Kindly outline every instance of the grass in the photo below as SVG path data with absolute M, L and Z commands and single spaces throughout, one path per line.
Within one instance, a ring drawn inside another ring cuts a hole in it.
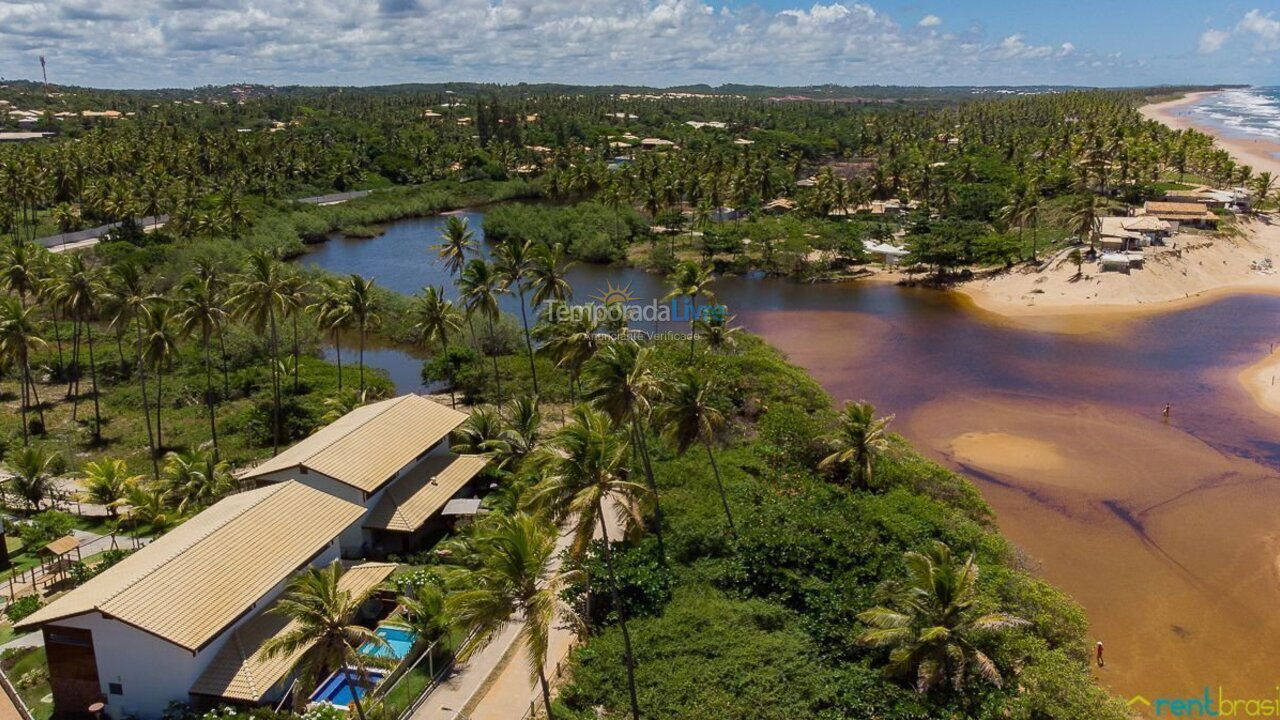
M 17 689 L 20 697 L 27 706 L 36 720 L 46 720 L 52 716 L 53 710 L 52 703 L 43 701 L 52 693 L 47 676 L 46 654 L 43 646 L 34 648 L 24 648 L 8 652 L 0 662 L 11 681 Z M 23 678 L 33 671 L 43 671 L 45 675 L 43 680 L 24 686 Z
M 101 327 L 95 330 L 103 441 L 94 443 L 92 394 L 87 369 L 81 382 L 78 411 L 73 400 L 66 397 L 66 383 L 38 382 L 47 431 L 33 440 L 58 452 L 67 472 L 78 472 L 87 462 L 110 458 L 123 458 L 133 473 L 150 477 L 149 441 L 139 385 L 134 374 L 129 345 L 125 343 L 126 362 L 122 364 L 113 336 Z M 262 341 L 246 330 L 234 329 L 226 340 L 230 357 L 230 395 L 216 404 L 221 457 L 235 467 L 270 455 L 271 382 Z M 202 398 L 205 380 L 198 342 L 183 341 L 172 368 L 165 372 L 162 403 L 163 451 L 197 449 L 210 443 L 208 412 Z M 288 429 L 281 443 L 285 446 L 322 424 L 326 399 L 336 395 L 336 367 L 318 356 L 318 342 L 313 338 L 303 338 L 304 353 L 300 360 L 298 394 L 292 394 L 292 377 L 284 379 L 283 400 L 294 409 L 285 413 Z M 7 455 L 23 445 L 18 381 L 11 372 L 0 383 L 0 448 Z M 56 345 L 51 338 L 48 347 L 32 356 L 34 367 L 57 367 Z M 104 535 L 110 531 L 105 518 L 82 520 L 77 527 Z M 389 392 L 390 384 L 380 371 L 367 370 L 375 392 Z M 153 424 L 157 374 L 148 372 L 148 391 L 151 398 Z M 69 362 L 68 325 L 61 328 L 64 357 Z M 292 343 L 282 341 L 282 361 L 291 363 L 284 346 Z M 31 409 L 28 419 L 35 420 L 39 415 Z

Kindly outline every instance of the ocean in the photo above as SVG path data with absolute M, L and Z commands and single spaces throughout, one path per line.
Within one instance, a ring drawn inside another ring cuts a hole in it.
M 1191 120 L 1216 126 L 1241 137 L 1280 140 L 1280 87 L 1268 87 L 1225 91 L 1207 97 L 1202 101 L 1188 107 L 1185 114 Z

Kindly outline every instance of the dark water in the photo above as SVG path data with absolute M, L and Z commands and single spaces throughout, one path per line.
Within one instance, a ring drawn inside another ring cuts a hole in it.
M 1245 365 L 1257 359 L 1279 337 L 1280 297 L 1239 295 L 1204 306 L 1133 321 L 1121 335 L 1063 334 L 1023 330 L 992 322 L 948 293 L 868 283 L 802 284 L 783 279 L 721 278 L 714 284 L 717 298 L 745 329 L 761 334 L 814 373 L 838 400 L 866 398 L 887 410 L 902 413 L 959 390 L 998 390 L 1036 397 L 1117 405 L 1149 415 L 1168 402 L 1178 407 L 1180 424 L 1200 437 L 1234 453 L 1280 463 L 1280 438 L 1262 413 L 1221 401 L 1221 384 L 1212 371 Z M 457 298 L 451 277 L 430 246 L 437 242 L 446 218 L 434 217 L 394 223 L 380 238 L 338 239 L 315 247 L 298 261 L 337 273 L 357 272 L 394 291 L 411 294 L 428 285 L 442 286 L 448 296 Z M 638 303 L 662 297 L 667 289 L 662 277 L 637 269 L 578 264 L 568 273 L 578 302 L 614 288 L 624 288 Z M 395 347 L 367 351 L 366 363 L 387 370 L 402 392 L 419 389 L 421 359 Z M 482 254 L 488 259 L 491 249 L 483 240 L 483 213 L 461 212 L 477 236 Z M 502 310 L 518 315 L 519 299 L 510 294 L 501 298 Z M 639 323 L 643 330 L 683 330 L 683 324 L 660 327 Z

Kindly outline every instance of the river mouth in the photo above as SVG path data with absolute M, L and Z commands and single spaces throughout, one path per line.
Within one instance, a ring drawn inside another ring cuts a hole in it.
M 838 403 L 862 398 L 897 416 L 893 425 L 924 453 L 969 475 L 995 510 L 1001 530 L 1038 565 L 1043 576 L 1079 600 L 1089 616 L 1092 637 L 1106 643 L 1107 667 L 1098 673 L 1122 697 L 1186 697 L 1221 686 L 1234 697 L 1271 697 L 1280 677 L 1280 615 L 1273 611 L 1280 597 L 1280 524 L 1274 509 L 1280 506 L 1280 423 L 1255 403 L 1236 376 L 1269 352 L 1280 315 L 1280 296 L 1235 296 L 1162 314 L 1148 313 L 1103 327 L 1086 318 L 1070 318 L 1071 334 L 1002 323 L 951 293 L 870 283 L 807 285 L 779 279 L 721 278 L 715 292 L 739 324 L 768 340 L 818 379 Z M 414 293 L 425 285 L 441 285 L 453 296 L 451 278 L 430 251 L 444 218 L 424 218 L 394 224 L 378 239 L 333 241 L 315 247 L 298 261 L 340 273 L 357 272 L 399 292 Z M 578 301 L 617 287 L 643 303 L 666 294 L 663 278 L 636 269 L 578 265 L 569 274 Z M 369 364 L 391 369 L 401 389 L 419 375 L 420 359 L 390 351 Z M 462 212 L 480 237 L 482 214 Z M 518 299 L 506 296 L 502 309 L 518 314 Z

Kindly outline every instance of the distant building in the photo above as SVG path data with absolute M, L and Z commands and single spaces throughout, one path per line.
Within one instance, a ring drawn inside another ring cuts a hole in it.
M 1216 229 L 1219 219 L 1204 203 L 1193 202 L 1146 201 L 1142 214 L 1152 216 L 1169 223 L 1174 224 L 1174 228 L 1184 225 L 1205 229 Z

